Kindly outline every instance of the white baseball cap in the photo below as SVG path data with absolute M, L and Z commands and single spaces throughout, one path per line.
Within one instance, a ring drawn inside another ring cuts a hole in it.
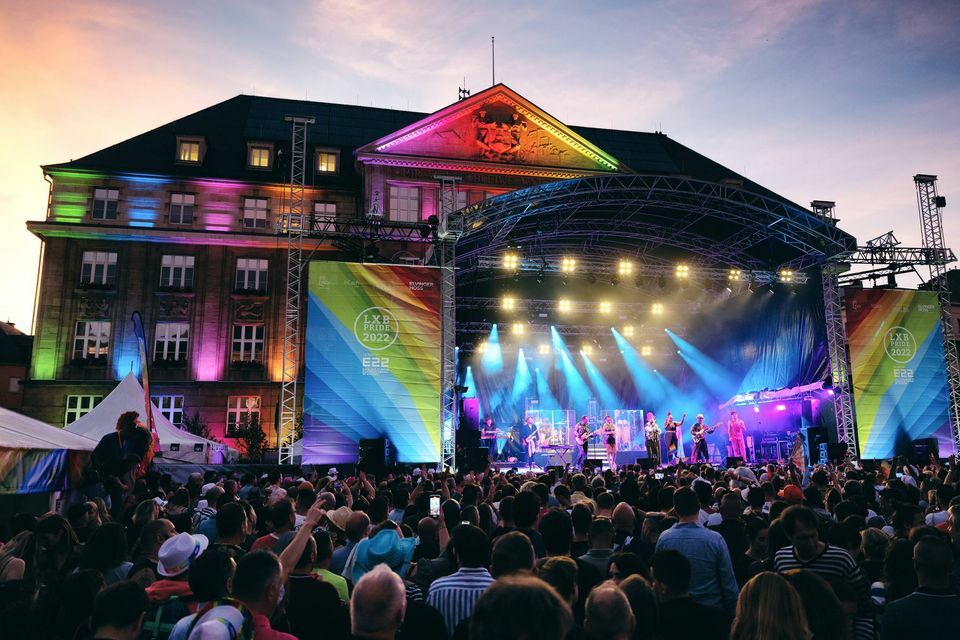
M 183 574 L 208 546 L 208 540 L 206 536 L 198 534 L 181 533 L 166 540 L 161 546 L 158 553 L 157 574 L 166 577 L 173 577 Z

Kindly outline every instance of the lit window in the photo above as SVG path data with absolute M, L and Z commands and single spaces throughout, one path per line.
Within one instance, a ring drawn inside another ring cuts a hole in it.
M 189 326 L 188 323 L 157 323 L 154 342 L 154 361 L 186 361 L 187 353 Z
M 188 163 L 200 163 L 201 143 L 199 139 L 187 139 L 179 138 L 177 142 L 177 161 Z
M 226 425 L 226 435 L 229 437 L 236 435 L 238 427 L 247 426 L 255 416 L 258 420 L 260 416 L 260 396 L 229 396 L 228 401 Z
M 64 426 L 71 424 L 88 413 L 99 404 L 103 397 L 98 395 L 67 395 L 64 418 Z
M 233 335 L 231 352 L 232 356 L 232 362 L 239 363 L 262 363 L 264 344 L 264 326 L 251 324 L 234 324 L 233 329 Z
M 316 156 L 316 173 L 338 173 L 338 159 L 339 153 L 335 151 L 325 150 L 318 150 Z
M 160 413 L 172 423 L 177 426 L 181 426 L 183 419 L 184 396 L 180 395 L 156 395 L 151 397 L 152 402 L 159 409 Z
M 267 287 L 268 259 L 248 258 L 241 258 L 237 260 L 236 283 L 236 291 L 252 291 L 265 292 Z
M 76 328 L 74 341 L 73 356 L 74 360 L 87 360 L 105 358 L 108 353 L 111 323 L 107 321 L 81 321 L 76 323 Z
M 84 251 L 83 255 L 80 280 L 81 286 L 105 287 L 112 287 L 116 284 L 117 254 L 112 252 Z
M 195 256 L 173 255 L 163 255 L 161 264 L 160 287 L 168 288 L 187 289 L 192 288 L 193 284 Z
M 272 147 L 265 145 L 250 145 L 248 149 L 248 165 L 252 168 L 269 169 L 271 165 L 271 157 Z
M 314 202 L 314 214 L 320 216 L 335 216 L 337 212 L 337 207 L 336 203 L 328 202 Z
M 420 189 L 416 187 L 403 187 L 390 185 L 389 192 L 390 219 L 394 221 L 409 222 L 418 222 L 420 219 Z
M 93 196 L 93 201 L 91 213 L 91 218 L 98 220 L 115 220 L 117 217 L 118 195 L 118 189 L 95 188 Z
M 267 200 L 262 198 L 244 198 L 243 215 L 243 226 L 246 228 L 266 228 L 267 206 Z
M 177 193 L 172 193 L 171 196 L 169 215 L 171 224 L 192 224 L 194 215 L 195 199 L 195 194 Z

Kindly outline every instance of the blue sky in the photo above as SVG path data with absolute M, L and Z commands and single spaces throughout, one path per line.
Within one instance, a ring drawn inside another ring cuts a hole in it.
M 802 0 L 737 2 L 396 2 L 117 2 L 27 3 L 0 0 L 0 134 L 6 142 L 0 149 L 0 317 L 29 326 L 39 241 L 25 231 L 24 221 L 44 217 L 47 189 L 38 165 L 73 159 L 242 92 L 430 111 L 454 101 L 463 78 L 474 92 L 490 84 L 490 35 L 497 38 L 497 78 L 569 124 L 649 131 L 660 128 L 669 136 L 803 205 L 814 199 L 836 199 L 842 227 L 862 241 L 893 229 L 906 246 L 920 244 L 912 174 L 935 173 L 948 200 L 944 224 L 949 245 L 960 230 L 960 2 L 879 2 Z

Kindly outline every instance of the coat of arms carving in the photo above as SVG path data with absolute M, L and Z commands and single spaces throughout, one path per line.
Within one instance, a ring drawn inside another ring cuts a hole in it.
M 480 156 L 485 159 L 499 161 L 511 161 L 519 159 L 527 129 L 527 123 L 515 110 L 505 117 L 499 117 L 482 108 L 473 115 L 471 120 L 476 132 L 476 142 L 480 149 Z

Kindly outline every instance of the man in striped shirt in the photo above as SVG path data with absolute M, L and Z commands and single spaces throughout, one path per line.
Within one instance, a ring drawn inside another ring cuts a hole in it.
M 490 545 L 487 537 L 480 528 L 467 524 L 461 524 L 455 530 L 450 543 L 453 547 L 459 570 L 452 575 L 435 580 L 430 586 L 427 598 L 427 603 L 439 610 L 445 622 L 448 633 L 452 636 L 458 624 L 471 616 L 476 603 L 487 587 L 495 581 L 487 569 L 490 552 Z
M 784 531 L 793 544 L 777 551 L 774 557 L 774 568 L 779 573 L 797 569 L 807 570 L 817 574 L 829 582 L 846 582 L 857 595 L 858 607 L 854 630 L 856 640 L 873 640 L 876 636 L 874 616 L 871 607 L 867 582 L 860 568 L 847 551 L 819 541 L 819 518 L 811 509 L 798 505 L 787 508 L 781 516 Z

